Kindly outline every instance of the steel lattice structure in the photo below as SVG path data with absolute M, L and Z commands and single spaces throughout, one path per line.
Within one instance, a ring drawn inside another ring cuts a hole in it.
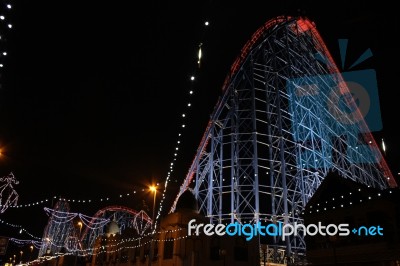
M 313 22 L 305 18 L 278 17 L 265 23 L 252 37 L 244 47 L 241 54 L 233 64 L 223 86 L 223 94 L 215 108 L 188 173 L 171 209 L 172 212 L 180 195 L 187 189 L 191 189 L 199 202 L 200 211 L 210 218 L 210 223 L 227 223 L 237 221 L 243 223 L 267 222 L 303 223 L 301 216 L 304 206 L 317 189 L 329 171 L 336 171 L 343 177 L 380 189 L 397 186 L 395 181 L 353 98 L 349 96 L 349 90 Z M 295 236 L 283 241 L 275 237 L 270 244 L 277 251 L 279 247 L 284 247 L 287 258 L 306 251 L 303 236 Z M 345 101 L 347 109 L 338 104 Z

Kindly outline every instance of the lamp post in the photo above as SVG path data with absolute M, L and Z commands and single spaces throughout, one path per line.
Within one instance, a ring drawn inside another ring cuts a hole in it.
M 80 220 L 77 224 L 79 227 L 79 239 L 81 235 L 81 231 L 83 224 Z
M 157 190 L 156 186 L 153 185 L 149 187 L 149 190 L 154 193 L 153 203 L 152 218 L 152 229 L 154 229 L 154 224 L 155 208 L 156 198 Z
M 78 248 L 81 235 L 81 232 L 83 224 L 80 220 L 77 224 L 79 228 L 79 233 L 77 239 L 77 245 L 75 257 L 74 264 L 75 265 L 77 264 L 78 250 L 77 252 Z
M 153 232 L 154 229 L 155 227 L 155 220 L 154 222 L 155 216 L 155 209 L 156 201 L 157 187 L 154 185 L 153 185 L 149 187 L 149 190 L 154 193 L 153 202 L 152 219 L 152 224 L 151 228 Z M 149 254 L 149 258 L 148 265 L 150 266 L 152 262 L 153 258 L 153 252 L 154 244 L 153 239 L 154 235 L 152 233 L 151 236 L 151 244 Z
M 21 249 L 20 254 L 20 264 L 22 264 L 22 259 L 23 251 Z
M 32 244 L 30 247 L 30 250 L 29 261 L 31 261 L 32 255 L 32 254 L 34 247 Z

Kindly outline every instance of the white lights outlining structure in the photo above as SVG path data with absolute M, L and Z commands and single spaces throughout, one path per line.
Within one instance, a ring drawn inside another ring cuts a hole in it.
M 13 173 L 11 172 L 6 176 L 4 176 L 0 178 L 0 182 L 4 184 L 0 186 L 0 213 L 4 213 L 8 207 L 12 206 L 16 206 L 18 201 L 19 196 L 15 189 L 14 190 L 13 184 L 17 185 L 19 182 L 15 177 Z

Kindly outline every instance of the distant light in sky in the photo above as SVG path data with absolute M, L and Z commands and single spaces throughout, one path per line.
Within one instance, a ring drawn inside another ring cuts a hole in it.
M 10 9 L 13 7 L 9 4 L 7 4 L 7 8 Z
M 3 55 L 6 56 L 7 54 L 7 52 L 3 52 Z
M 193 94 L 193 91 L 188 92 L 191 94 Z
M 384 141 L 382 138 L 382 148 L 385 153 L 386 151 L 386 146 Z
M 0 64 L 0 67 L 3 67 L 3 64 Z
M 199 69 L 200 67 L 202 55 L 202 48 L 201 50 L 202 43 L 200 43 L 199 45 L 198 56 L 198 60 L 197 62 L 198 64 Z
M 188 103 L 189 108 L 191 105 L 191 103 Z
M 193 77 L 192 75 L 190 79 L 193 81 L 195 79 L 194 75 Z
M 1 20 L 4 20 L 5 18 L 2 14 L 0 17 Z
M 10 28 L 12 28 L 12 24 L 8 24 L 8 28 L 12 29 Z
M 185 126 L 183 123 L 182 127 L 184 128 Z
M 207 20 L 205 23 L 205 26 L 209 26 L 209 22 Z
M 185 117 L 185 114 L 182 114 L 182 117 Z

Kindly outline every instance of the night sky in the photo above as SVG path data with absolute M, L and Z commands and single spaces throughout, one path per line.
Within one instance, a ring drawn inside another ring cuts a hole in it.
M 304 15 L 313 20 L 336 61 L 340 62 L 337 39 L 349 38 L 345 70 L 367 49 L 371 48 L 374 56 L 351 70 L 358 70 L 372 68 L 376 70 L 384 130 L 374 133 L 378 139 L 384 138 L 388 148 L 386 156 L 394 175 L 400 170 L 398 162 L 399 142 L 395 128 L 398 102 L 396 96 L 399 68 L 392 68 L 400 59 L 394 38 L 399 35 L 399 22 L 394 9 L 380 0 L 371 7 L 363 1 L 333 1 L 330 7 L 312 5 L 310 1 L 248 1 L 235 4 L 230 2 L 198 1 L 182 4 L 165 1 L 34 1 L 23 0 L 13 3 L 11 14 L 12 29 L 7 35 L 7 42 L 1 44 L 7 51 L 0 83 L 0 143 L 2 154 L 0 161 L 0 176 L 6 175 L 12 170 L 20 183 L 15 186 L 22 204 L 56 196 L 85 199 L 131 193 L 135 188 L 139 191 L 152 182 L 164 183 L 178 138 L 178 133 L 182 133 L 180 149 L 168 191 L 169 200 L 173 200 L 193 158 L 230 66 L 247 40 L 266 21 L 278 15 Z M 6 211 L 0 218 L 23 226 L 40 235 L 47 219 L 42 206 Z M 87 207 L 81 205 L 75 207 L 74 211 L 92 215 L 98 206 Z M 130 198 L 126 205 L 136 209 L 142 198 L 151 203 L 143 192 L 141 198 Z M 31 220 L 20 219 L 28 213 L 42 218 L 34 227 Z M 200 69 L 197 65 L 197 49 L 200 42 L 204 51 Z M 1 226 L 0 233 L 7 236 L 15 232 Z M 185 130 L 181 129 L 183 111 L 187 114 Z M 197 80 L 190 82 L 190 76 L 194 74 Z M 188 92 L 191 88 L 195 91 L 191 97 Z M 205 28 L 204 21 L 209 21 L 210 25 Z M 186 106 L 189 101 L 192 105 L 189 110 Z

